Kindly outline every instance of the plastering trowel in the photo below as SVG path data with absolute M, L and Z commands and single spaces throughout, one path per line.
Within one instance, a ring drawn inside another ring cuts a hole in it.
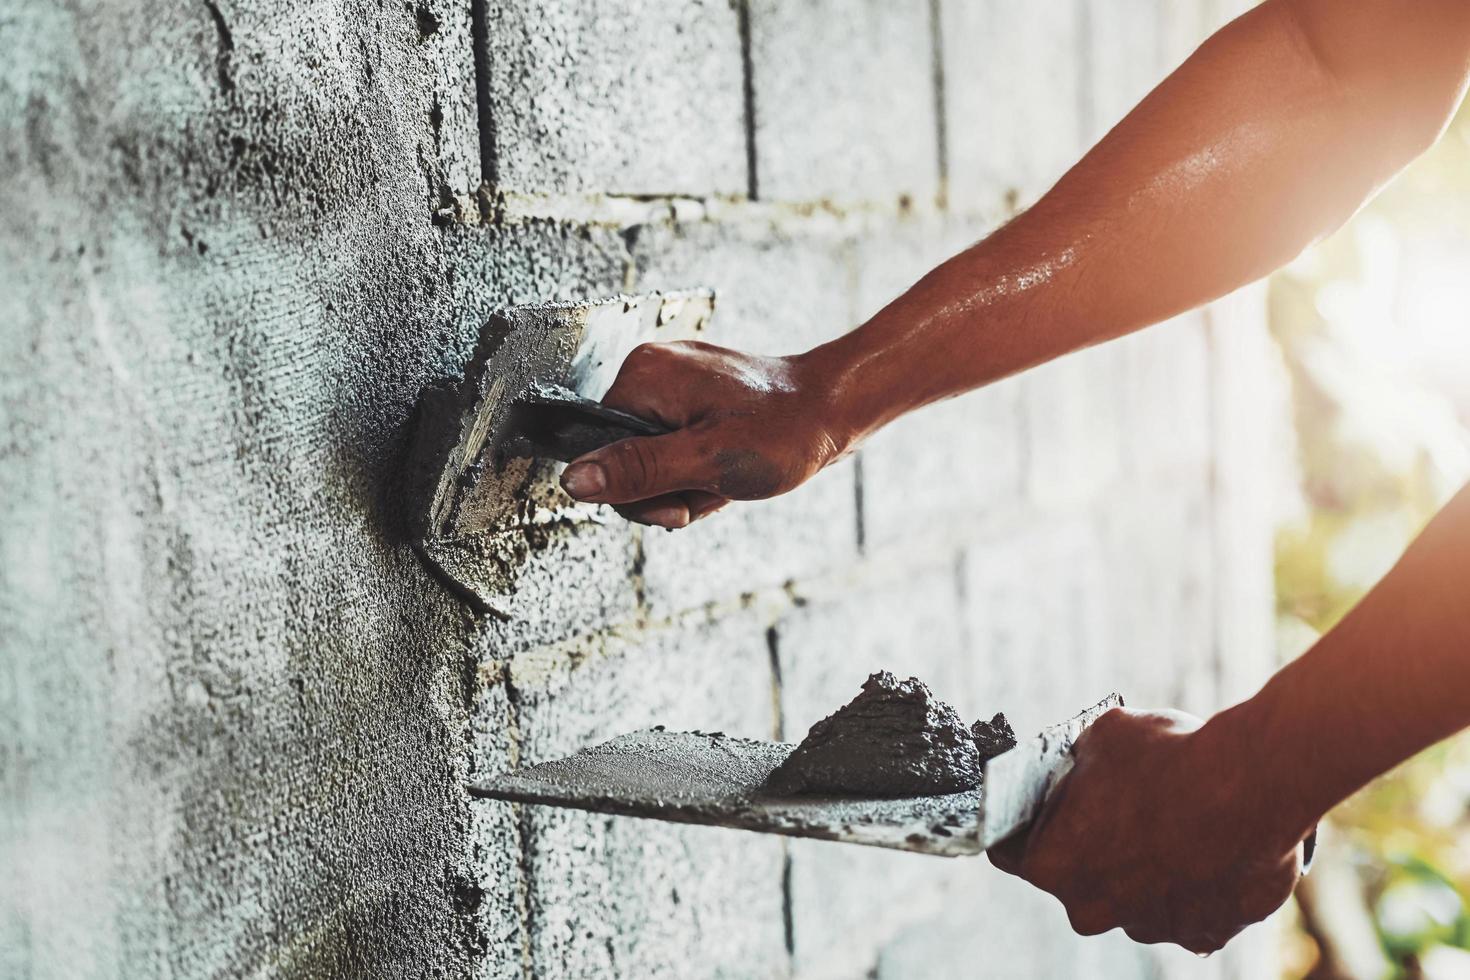
M 1051 788 L 1071 766 L 1071 749 L 1078 737 L 1101 714 L 1123 703 L 1117 694 L 987 761 L 979 788 L 940 796 L 877 798 L 850 796 L 772 795 L 763 787 L 770 774 L 795 748 L 794 744 L 729 737 L 720 733 L 670 732 L 658 728 L 627 733 L 573 754 L 468 786 L 471 796 L 877 846 L 947 856 L 974 855 L 1022 830 L 1034 819 Z
M 420 398 L 418 430 L 410 471 L 419 499 L 414 531 L 421 543 L 462 541 L 500 529 L 521 515 L 533 458 L 567 460 L 618 439 L 665 431 L 642 419 L 609 409 L 583 396 L 609 388 L 626 353 L 642 341 L 690 339 L 699 335 L 713 312 L 714 296 L 708 289 L 620 297 L 593 303 L 531 305 L 507 308 L 489 317 L 461 379 L 429 387 Z
M 616 297 L 599 302 L 524 305 L 500 310 L 487 320 L 459 378 L 430 385 L 420 396 L 415 436 L 402 490 L 410 504 L 408 530 L 424 559 L 480 610 L 489 611 L 514 590 L 514 560 L 505 561 L 501 537 L 515 539 L 518 529 L 553 518 L 573 504 L 557 489 L 550 460 L 565 461 L 619 439 L 665 431 L 648 421 L 607 408 L 585 396 L 606 392 L 627 354 L 639 343 L 699 338 L 713 313 L 715 295 L 707 288 Z

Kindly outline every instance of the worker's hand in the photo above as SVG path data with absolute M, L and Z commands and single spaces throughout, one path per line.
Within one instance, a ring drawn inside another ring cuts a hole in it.
M 1076 744 L 1076 766 L 1059 784 L 1028 834 L 991 849 L 992 862 L 1058 897 L 1076 932 L 1091 936 L 1119 927 L 1140 943 L 1174 943 L 1197 953 L 1212 953 L 1247 926 L 1265 918 L 1287 900 L 1301 874 L 1300 850 L 1276 814 L 1281 801 L 1271 800 L 1253 784 L 1251 754 L 1227 737 L 1183 713 L 1113 710 L 1100 718 Z
M 577 500 L 611 504 L 629 520 L 676 529 L 713 512 L 733 499 L 761 499 L 792 490 L 841 455 L 851 441 L 837 432 L 827 410 L 831 390 L 804 357 L 761 357 L 692 341 L 641 345 L 627 357 L 603 404 L 655 420 L 675 430 L 666 436 L 625 439 L 575 460 L 562 474 L 562 487 Z

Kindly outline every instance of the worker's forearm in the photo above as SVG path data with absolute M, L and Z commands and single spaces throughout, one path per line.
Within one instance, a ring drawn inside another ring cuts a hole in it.
M 1452 69 L 1427 89 L 1451 89 L 1438 104 L 1407 84 L 1400 100 L 1373 69 L 1349 77 L 1323 61 L 1321 39 L 1304 34 L 1300 4 L 1277 0 L 1245 15 L 1211 39 L 1149 96 L 1033 207 L 976 246 L 943 264 L 861 328 L 807 355 L 827 377 L 838 412 L 845 413 L 855 439 L 912 408 L 994 381 L 1078 348 L 1113 338 L 1207 302 L 1265 274 L 1347 218 L 1371 193 L 1433 139 L 1436 115 L 1453 109 L 1461 84 Z M 1424 105 L 1403 105 L 1410 95 Z M 1342 11 L 1340 22 L 1360 15 Z
M 1280 814 L 1280 832 L 1291 838 L 1361 786 L 1425 748 L 1470 725 L 1470 488 L 1464 490 L 1442 511 L 1411 546 L 1398 564 L 1346 618 L 1304 655 L 1275 676 L 1255 697 L 1211 719 L 1205 732 L 1249 760 L 1250 792 L 1262 795 L 1261 812 Z

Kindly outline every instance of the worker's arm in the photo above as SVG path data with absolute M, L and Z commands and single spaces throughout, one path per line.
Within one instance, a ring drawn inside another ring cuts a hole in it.
M 1249 700 L 1199 725 L 1187 716 L 1116 711 L 1104 716 L 1078 743 L 1076 766 L 1060 785 L 1027 838 L 991 852 L 994 862 L 1060 897 L 1076 930 L 1090 935 L 1120 926 L 1140 942 L 1174 942 L 1199 952 L 1213 951 L 1246 925 L 1263 918 L 1286 900 L 1298 876 L 1297 845 L 1327 810 L 1378 775 L 1470 724 L 1470 491 L 1467 487 L 1438 515 L 1393 569 L 1341 623 Z
M 632 518 L 675 528 L 733 498 L 760 498 L 790 490 L 898 415 L 1185 311 L 1262 276 L 1344 221 L 1384 182 L 1435 140 L 1462 96 L 1470 52 L 1470 2 L 1459 0 L 1270 0 L 1218 32 L 1141 103 L 1034 206 L 985 240 L 940 266 L 861 327 L 826 345 L 792 357 L 760 357 L 699 344 L 649 345 L 630 356 L 605 402 L 679 428 L 671 436 L 627 440 L 590 455 L 567 469 L 562 484 L 576 498 L 615 504 Z

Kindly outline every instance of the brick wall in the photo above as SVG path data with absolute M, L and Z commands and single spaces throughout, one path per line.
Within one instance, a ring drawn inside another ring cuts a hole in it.
M 1273 420 L 1256 392 L 1269 357 L 1254 293 L 905 419 L 789 497 L 735 508 L 682 533 L 651 533 L 546 493 L 519 533 L 513 592 L 496 615 L 475 615 L 422 566 L 404 539 L 398 484 L 417 392 L 461 368 L 483 319 L 504 305 L 708 285 L 719 293 L 707 340 L 776 353 L 799 350 L 851 326 L 1035 196 L 1229 12 L 1221 0 L 1006 3 L 999 0 L 621 0 L 617 4 L 501 0 L 22 3 L 0 23 L 0 254 L 0 652 L 0 866 L 15 870 L 0 898 L 0 976 L 1004 977 L 1260 976 L 1260 936 L 1207 963 L 1109 938 L 1074 940 L 1058 907 L 984 864 L 467 800 L 463 782 L 650 723 L 795 739 L 878 666 L 919 674 L 969 717 L 1004 708 L 1022 729 L 1043 726 L 1118 688 L 1132 701 L 1209 710 L 1258 684 L 1270 659 L 1269 517 L 1262 445 Z

